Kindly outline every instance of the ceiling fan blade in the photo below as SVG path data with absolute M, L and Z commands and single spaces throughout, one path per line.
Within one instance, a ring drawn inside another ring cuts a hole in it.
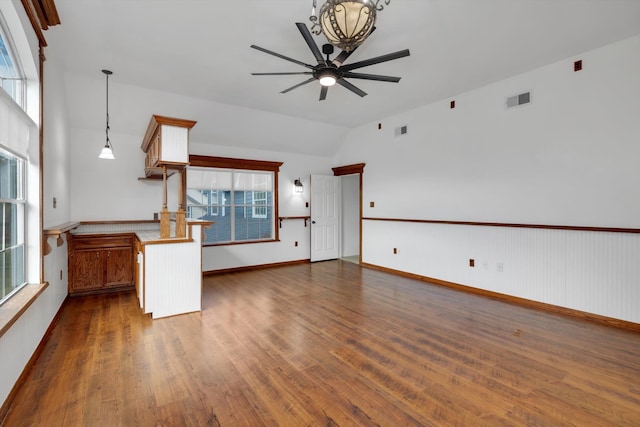
M 314 73 L 310 72 L 266 72 L 262 73 L 251 73 L 251 75 L 311 75 Z
M 348 52 L 343 50 L 337 57 L 333 59 L 332 63 L 338 67 L 340 67 L 350 56 L 358 47 L 359 46 L 355 46 L 352 50 Z M 376 29 L 375 25 L 367 37 L 369 37 Z
M 389 61 L 408 56 L 410 55 L 409 49 L 399 51 L 357 62 L 340 67 L 340 71 L 350 71 L 354 69 L 360 68 L 376 64 Z
M 263 52 L 277 57 L 297 64 L 303 66 L 307 68 L 313 69 L 314 67 L 311 65 L 302 62 L 297 60 L 283 55 L 269 50 L 255 45 L 251 45 L 250 47 Z
M 328 90 L 328 86 L 322 86 L 321 89 L 319 100 L 320 101 L 325 100 L 327 95 Z
M 341 78 L 337 80 L 337 83 L 349 90 L 353 92 L 361 97 L 363 97 L 367 95 L 367 93 L 363 91 L 354 85 L 348 82 L 342 78 Z
M 296 27 L 297 26 L 305 41 L 312 52 L 318 63 L 319 64 L 324 64 L 325 61 L 321 52 L 317 45 L 313 39 L 311 34 L 307 27 L 304 23 L 296 23 Z
M 362 73 L 344 72 L 342 75 L 343 77 L 369 80 L 389 82 L 394 82 L 396 83 L 400 81 L 400 77 L 389 76 L 370 74 Z
M 312 77 L 307 80 L 293 86 L 280 92 L 281 93 L 283 94 L 288 92 L 301 86 L 316 80 L 314 77 Z

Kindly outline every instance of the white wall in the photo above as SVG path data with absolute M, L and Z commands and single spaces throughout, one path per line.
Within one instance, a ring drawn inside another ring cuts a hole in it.
M 98 159 L 98 155 L 105 142 L 105 133 L 86 129 L 72 128 L 71 133 L 71 192 L 72 196 L 71 207 L 71 219 L 77 221 L 153 219 L 153 213 L 162 210 L 162 181 L 149 181 L 137 179 L 144 176 L 145 155 L 140 146 L 144 135 L 126 135 L 110 131 L 110 139 L 113 143 L 115 160 Z
M 64 108 L 64 87 L 62 83 L 61 73 L 53 61 L 45 64 L 45 87 L 44 106 L 47 116 L 44 137 L 44 159 L 48 156 L 55 168 L 44 167 L 44 189 L 40 189 L 39 170 L 39 138 L 37 126 L 33 125 L 29 130 L 28 145 L 29 173 L 28 177 L 29 195 L 28 209 L 29 213 L 27 242 L 29 255 L 27 279 L 31 283 L 39 283 L 41 274 L 40 261 L 40 243 L 41 239 L 40 218 L 40 208 L 44 210 L 44 222 L 51 224 L 68 220 L 68 173 L 69 165 L 67 155 L 66 112 Z M 4 402 L 45 333 L 67 294 L 66 275 L 66 244 L 57 249 L 54 242 L 54 252 L 44 259 L 44 280 L 50 282 L 49 286 L 17 320 L 5 334 L 0 337 L 0 358 L 2 365 L 0 372 L 0 402 Z M 0 6 L 2 13 L 19 17 L 21 22 L 20 26 L 28 31 L 16 27 L 14 22 L 10 30 L 22 54 L 21 59 L 31 81 L 38 79 L 37 63 L 28 63 L 30 59 L 37 60 L 37 41 L 31 31 L 30 25 L 22 7 L 18 2 L 2 2 Z M 38 90 L 31 88 L 27 97 L 32 106 L 28 109 L 31 116 L 38 120 Z M 59 194 L 61 199 L 60 210 L 49 209 L 46 202 L 53 193 Z M 39 203 L 40 191 L 44 191 L 45 206 L 41 207 Z M 25 55 L 25 48 L 27 52 L 30 46 L 32 50 L 30 55 Z M 64 273 L 63 278 L 58 277 L 60 269 Z M 4 123 L 2 129 L 12 128 Z M 20 121 L 12 120 L 14 125 Z
M 598 226 L 640 227 L 640 201 L 638 189 L 640 146 L 637 142 L 640 134 L 640 54 L 640 36 L 580 55 L 584 65 L 583 71 L 573 73 L 573 58 L 453 97 L 456 101 L 456 109 L 449 109 L 449 99 L 382 120 L 382 130 L 377 130 L 377 122 L 353 129 L 336 157 L 338 164 L 366 162 L 364 197 L 366 216 Z M 528 90 L 532 90 L 532 104 L 506 111 L 503 98 Z M 408 134 L 394 138 L 394 127 L 408 125 Z M 369 209 L 369 201 L 375 201 L 375 208 Z
M 379 131 L 376 122 L 353 130 L 335 159 L 336 164 L 364 163 L 364 217 L 640 228 L 640 169 L 637 164 L 640 154 L 640 37 L 635 37 L 469 92 L 383 120 Z M 640 280 L 639 255 L 635 257 L 638 235 L 565 231 L 546 239 L 544 232 L 511 228 L 498 231 L 459 225 L 434 225 L 365 221 L 363 236 L 363 261 L 373 264 L 640 323 L 637 284 Z M 505 97 L 531 90 L 533 103 L 507 111 L 504 106 Z M 408 125 L 407 135 L 394 137 L 395 127 Z M 583 59 L 583 71 L 573 72 L 573 60 Z M 468 259 L 474 258 L 478 264 L 471 270 Z M 451 99 L 456 100 L 456 109 L 448 108 Z M 503 273 L 497 271 L 497 262 L 503 262 Z M 398 247 L 398 255 L 393 256 L 392 247 Z
M 44 132 L 43 155 L 43 224 L 44 228 L 60 225 L 70 220 L 71 197 L 71 166 L 69 152 L 69 124 L 68 113 L 65 107 L 65 85 L 63 73 L 54 57 L 49 57 L 44 66 L 44 101 L 45 119 L 43 124 Z M 53 251 L 44 257 L 44 280 L 49 283 L 49 287 L 41 297 L 47 306 L 46 312 L 52 319 L 67 295 L 68 283 L 67 250 L 66 239 L 63 236 L 64 242 L 63 246 L 58 247 L 55 237 L 47 240 Z M 56 208 L 53 207 L 53 197 L 56 197 Z

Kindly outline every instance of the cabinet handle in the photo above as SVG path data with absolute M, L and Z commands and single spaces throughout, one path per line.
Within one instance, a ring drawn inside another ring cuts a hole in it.
M 99 257 L 99 252 L 96 252 L 96 259 L 100 258 Z

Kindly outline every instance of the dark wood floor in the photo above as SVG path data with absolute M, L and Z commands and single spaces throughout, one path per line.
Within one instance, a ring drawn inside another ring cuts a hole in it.
M 640 426 L 640 334 L 521 307 L 359 267 L 351 263 L 333 261 L 205 277 L 203 312 L 152 321 L 139 313 L 134 293 L 74 298 L 66 304 L 52 335 L 5 422 L 5 426 L 378 426 L 566 426 Z

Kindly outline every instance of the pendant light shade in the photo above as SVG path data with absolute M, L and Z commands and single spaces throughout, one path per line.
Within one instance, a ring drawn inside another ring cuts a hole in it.
M 112 149 L 109 144 L 108 144 L 103 147 L 99 156 L 100 159 L 107 159 L 111 160 L 115 159 Z
M 113 152 L 113 148 L 110 141 L 109 136 L 110 125 L 109 124 L 109 85 L 108 87 L 109 76 L 114 73 L 109 70 L 101 70 L 106 76 L 106 131 L 106 140 L 105 145 L 102 150 L 99 156 L 100 159 L 106 159 L 111 160 L 115 159 Z

